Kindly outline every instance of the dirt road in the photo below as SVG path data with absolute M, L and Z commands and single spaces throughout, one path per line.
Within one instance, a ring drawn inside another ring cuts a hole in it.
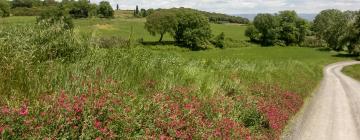
M 327 66 L 324 70 L 324 78 L 317 92 L 305 106 L 302 112 L 300 112 L 296 119 L 289 125 L 290 127 L 281 139 L 288 140 L 360 140 L 360 82 L 357 81 L 343 74 L 341 71 L 344 66 L 356 64 L 360 64 L 360 62 L 351 61 L 353 62 L 341 62 Z

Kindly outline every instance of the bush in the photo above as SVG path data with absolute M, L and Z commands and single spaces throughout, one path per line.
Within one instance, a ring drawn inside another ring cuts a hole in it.
M 251 42 L 258 42 L 260 38 L 260 34 L 259 32 L 254 25 L 250 25 L 250 27 L 249 25 L 245 31 L 245 36 L 249 37 Z
M 35 7 L 31 8 L 23 7 L 18 7 L 11 9 L 11 12 L 13 16 L 39 16 L 46 11 L 48 11 L 57 7 L 50 6 L 48 7 Z
M 119 48 L 129 47 L 130 43 L 128 39 L 123 39 L 125 38 L 114 36 L 110 36 L 112 37 L 101 37 L 97 39 L 96 40 L 96 46 L 100 47 L 101 48 L 110 48 L 121 47 Z
M 73 29 L 74 27 L 74 25 L 72 19 L 65 11 L 63 7 L 59 7 L 55 9 L 50 9 L 41 13 L 39 17 L 37 17 L 37 22 L 38 24 L 42 24 L 45 23 L 46 25 L 50 25 L 50 26 L 54 24 L 60 23 L 65 26 L 61 28 L 68 29 Z
M 212 35 L 209 20 L 208 18 L 201 14 L 196 12 L 184 10 L 175 10 L 179 22 L 174 37 L 176 42 L 182 46 L 190 48 L 194 50 L 206 49 L 209 45 L 209 41 Z
M 222 33 L 221 33 L 217 36 L 214 38 L 215 39 L 210 42 L 216 47 L 219 48 L 225 48 L 225 35 L 223 31 Z
M 10 16 L 10 5 L 8 1 L 6 0 L 0 0 L 0 17 L 6 17 Z
M 68 8 L 69 8 L 69 14 L 74 18 L 86 18 L 97 15 L 97 6 L 96 4 L 92 4 L 87 0 L 81 0 L 77 1 L 71 2 L 65 6 Z
M 105 18 L 110 18 L 114 17 L 114 11 L 111 6 L 109 2 L 105 1 L 101 1 L 98 9 L 98 15 L 99 13 L 100 17 Z
M 305 47 L 309 47 L 313 48 L 320 47 L 326 47 L 326 42 L 323 40 L 321 40 L 314 36 L 309 36 L 305 37 L 304 43 L 303 41 L 300 46 Z

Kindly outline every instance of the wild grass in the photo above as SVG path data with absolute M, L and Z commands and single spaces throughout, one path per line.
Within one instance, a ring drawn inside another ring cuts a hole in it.
M 349 66 L 344 68 L 343 71 L 344 73 L 354 78 L 355 79 L 360 80 L 360 65 L 352 65 L 354 66 Z
M 1 66 L 0 79 L 0 95 L 4 97 L 0 99 L 1 113 L 0 128 L 1 138 L 8 139 L 20 139 L 24 138 L 35 139 L 49 138 L 90 139 L 137 139 L 141 138 L 150 139 L 166 139 L 170 138 L 189 139 L 277 139 L 287 122 L 301 107 L 303 99 L 309 96 L 321 79 L 323 66 L 347 58 L 335 57 L 336 53 L 309 48 L 289 47 L 245 47 L 221 49 L 214 49 L 203 51 L 192 51 L 172 45 L 133 45 L 124 48 L 120 43 L 115 43 L 115 47 L 98 47 L 104 44 L 96 39 L 105 36 L 129 37 L 132 25 L 135 38 L 143 38 L 147 41 L 154 41 L 158 38 L 149 36 L 143 28 L 143 19 L 114 19 L 110 20 L 92 19 L 76 21 L 75 34 L 49 34 L 42 36 L 33 35 L 39 33 L 52 32 L 59 28 L 40 29 L 26 25 L 22 28 L 18 26 L 6 25 L 8 30 L 1 30 L 0 39 L 0 62 Z M 240 40 L 244 39 L 236 30 L 243 31 L 243 26 L 237 25 L 213 25 L 214 32 L 224 32 L 235 39 Z M 84 55 L 78 55 L 74 58 L 75 51 L 69 55 L 62 55 L 34 62 L 39 54 L 46 56 L 50 53 L 40 53 L 35 50 L 48 50 L 48 48 L 54 48 L 44 52 L 61 52 L 65 49 L 86 50 Z M 14 22 L 20 20 L 13 18 L 5 22 Z M 69 58 L 76 61 L 63 61 Z M 90 36 L 81 37 L 85 33 Z

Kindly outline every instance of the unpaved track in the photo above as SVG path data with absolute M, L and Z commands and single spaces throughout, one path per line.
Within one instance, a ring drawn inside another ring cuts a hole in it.
M 324 70 L 324 78 L 319 88 L 314 96 L 310 100 L 301 113 L 296 118 L 281 138 L 285 140 L 360 140 L 360 82 L 357 81 L 347 76 L 340 71 L 344 68 L 343 67 L 356 64 L 360 64 L 360 62 L 351 61 L 349 62 L 341 62 L 327 66 Z

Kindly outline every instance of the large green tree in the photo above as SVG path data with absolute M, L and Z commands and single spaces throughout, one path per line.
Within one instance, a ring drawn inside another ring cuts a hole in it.
M 147 16 L 146 20 L 145 27 L 150 34 L 154 36 L 158 34 L 160 35 L 159 43 L 160 42 L 162 41 L 164 36 L 167 33 L 171 33 L 169 34 L 174 35 L 178 24 L 178 19 L 177 21 L 176 16 L 173 12 L 167 11 L 157 11 L 152 14 L 148 16 Z
M 212 35 L 209 19 L 201 13 L 192 11 L 190 10 L 182 9 L 178 9 L 176 10 L 175 10 L 177 17 L 179 23 L 175 32 L 175 36 L 174 37 L 176 42 L 181 45 L 193 49 L 193 50 L 206 49 L 209 44 L 209 40 L 211 39 Z
M 279 35 L 279 39 L 285 42 L 286 45 L 297 44 L 298 44 L 305 40 L 304 39 L 306 35 L 307 27 L 307 22 L 303 19 L 300 18 L 295 11 L 280 11 L 278 16 L 279 20 L 280 28 Z
M 6 17 L 10 16 L 10 3 L 6 0 L 0 0 L 0 17 Z
M 254 25 L 259 32 L 260 34 L 260 40 L 259 40 L 262 45 L 273 45 L 276 41 L 278 34 L 279 28 L 279 22 L 276 16 L 275 16 L 271 14 L 258 14 L 255 18 L 253 22 Z
M 346 30 L 348 22 L 346 14 L 339 10 L 333 9 L 329 9 L 331 10 L 325 10 L 321 12 L 316 17 L 313 24 L 313 30 L 318 38 L 323 40 L 327 42 L 328 47 L 329 47 L 335 50 L 339 51 L 343 49 L 341 38 L 343 36 L 346 34 Z
M 100 13 L 100 17 L 109 18 L 115 17 L 114 16 L 114 11 L 112 7 L 109 2 L 105 1 L 101 1 L 99 6 L 98 13 L 99 15 Z

